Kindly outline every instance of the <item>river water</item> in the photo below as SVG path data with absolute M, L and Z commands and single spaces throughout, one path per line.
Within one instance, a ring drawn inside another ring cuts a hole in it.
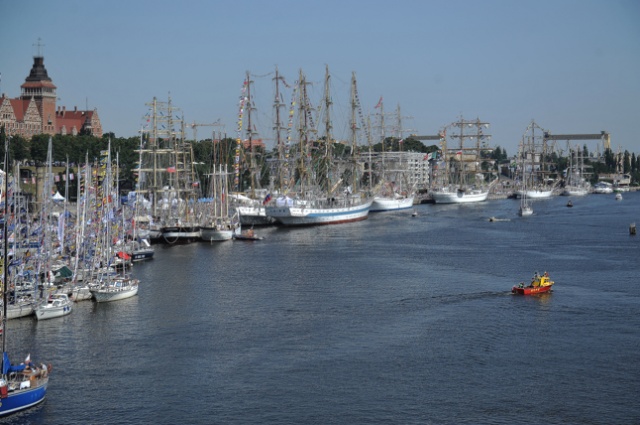
M 255 230 L 266 239 L 255 242 L 237 241 L 156 248 L 155 259 L 132 268 L 142 285 L 136 298 L 110 303 L 79 302 L 70 316 L 41 322 L 28 318 L 9 321 L 9 350 L 13 357 L 30 353 L 32 359 L 53 363 L 46 402 L 4 421 L 13 424 L 593 424 L 640 424 L 640 236 L 629 235 L 629 223 L 640 222 L 640 191 L 615 202 L 613 194 L 573 198 L 573 208 L 567 208 L 565 196 L 534 202 L 534 216 L 517 217 L 518 201 L 498 200 L 475 205 L 419 205 L 413 218 L 410 211 L 374 214 L 366 221 L 351 224 L 293 229 L 274 227 Z M 512 295 L 509 288 L 521 281 L 529 281 L 534 272 L 548 271 L 556 284 L 552 293 L 529 297 Z M 489 222 L 493 215 L 506 221 Z

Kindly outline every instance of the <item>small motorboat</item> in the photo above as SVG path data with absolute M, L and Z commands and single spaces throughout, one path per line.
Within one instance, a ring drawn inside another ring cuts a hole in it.
M 551 281 L 547 272 L 542 275 L 540 275 L 536 272 L 532 278 L 530 285 L 526 286 L 524 282 L 521 282 L 517 285 L 512 287 L 512 293 L 516 294 L 525 295 L 530 295 L 548 292 L 550 291 L 554 281 Z
M 412 213 L 412 217 L 417 217 L 418 215 L 418 213 L 415 209 Z
M 240 234 L 234 234 L 234 239 L 240 240 L 253 241 L 258 240 L 262 240 L 263 238 L 259 236 L 255 233 L 253 229 L 243 230 Z
M 622 194 L 618 192 L 617 194 L 616 192 L 615 199 L 615 200 L 619 200 L 618 201 L 623 199 Z
M 573 207 L 573 204 L 571 200 L 569 200 L 566 206 L 570 208 L 571 207 Z

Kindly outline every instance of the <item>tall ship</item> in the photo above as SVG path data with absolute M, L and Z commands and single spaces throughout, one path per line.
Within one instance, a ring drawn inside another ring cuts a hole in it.
M 569 157 L 569 165 L 565 173 L 564 186 L 561 195 L 566 196 L 583 196 L 589 194 L 591 190 L 591 185 L 587 179 L 586 167 L 584 163 L 584 154 L 577 145 L 573 150 L 568 145 Z
M 459 120 L 445 127 L 441 134 L 442 159 L 434 173 L 434 177 L 436 188 L 429 193 L 436 204 L 472 203 L 485 201 L 488 197 L 491 187 L 497 180 L 487 181 L 490 175 L 482 168 L 483 154 L 490 150 L 486 145 L 491 136 L 485 133 L 484 129 L 489 128 L 489 123 L 479 120 L 465 120 L 462 116 Z
M 140 155 L 138 169 L 138 179 L 136 193 L 149 203 L 146 213 L 150 218 L 149 237 L 152 242 L 172 244 L 193 242 L 200 239 L 200 231 L 194 206 L 199 194 L 199 184 L 196 178 L 193 161 L 193 150 L 191 144 L 186 140 L 184 119 L 176 119 L 177 108 L 173 107 L 169 98 L 168 102 L 160 102 L 154 97 L 153 102 L 147 105 L 151 107 L 151 112 L 147 114 L 147 121 L 151 123 L 150 128 L 144 132 L 147 136 L 138 151 Z
M 386 137 L 385 124 L 384 102 L 381 98 L 376 108 L 379 108 L 379 114 L 381 149 L 374 155 L 370 153 L 369 167 L 374 166 L 376 171 L 375 176 L 376 182 L 373 201 L 369 212 L 383 212 L 403 210 L 412 208 L 415 196 L 415 187 L 409 184 L 407 177 L 408 173 L 408 157 L 399 152 L 390 152 L 386 147 L 389 141 Z M 402 118 L 399 104 L 397 110 L 397 139 L 398 150 L 402 145 Z M 373 173 L 371 173 L 369 184 L 373 184 Z
M 251 90 L 253 82 L 250 74 L 247 70 L 243 85 L 239 115 L 237 144 L 235 155 L 235 174 L 234 183 L 235 189 L 231 196 L 234 202 L 233 204 L 238 213 L 241 224 L 247 226 L 266 225 L 273 224 L 274 220 L 267 215 L 264 203 L 264 199 L 268 193 L 260 184 L 262 167 L 257 162 L 257 144 L 254 140 L 256 133 L 252 120 L 252 114 L 255 109 Z M 244 187 L 244 171 L 248 171 L 249 175 L 248 190 L 244 191 L 239 190 Z M 280 78 L 276 68 L 276 99 L 279 99 L 279 84 Z M 242 140 L 243 127 L 247 138 Z
M 543 199 L 552 197 L 557 183 L 556 179 L 552 177 L 551 163 L 550 161 L 554 148 L 544 136 L 548 131 L 542 128 L 532 120 L 525 132 L 518 155 L 523 158 L 528 167 L 522 174 L 515 193 L 519 197 L 525 196 L 530 199 Z
M 199 203 L 200 207 L 199 215 L 202 217 L 200 221 L 200 236 L 201 240 L 209 242 L 232 240 L 234 236 L 241 231 L 241 227 L 238 215 L 230 205 L 228 194 L 229 192 L 229 185 L 228 181 L 231 174 L 227 169 L 227 165 L 217 164 L 214 159 L 212 173 L 210 174 L 209 191 L 209 197 L 204 199 L 204 202 Z
M 339 155 L 335 153 L 335 141 L 332 136 L 331 111 L 332 104 L 329 89 L 330 74 L 327 66 L 325 76 L 324 97 L 320 107 L 324 122 L 324 135 L 319 138 L 313 137 L 316 132 L 312 117 L 310 103 L 307 93 L 307 84 L 305 74 L 300 70 L 298 85 L 298 146 L 291 149 L 295 160 L 287 174 L 291 178 L 284 187 L 282 193 L 274 199 L 269 200 L 266 206 L 266 214 L 284 225 L 294 226 L 334 224 L 358 221 L 366 219 L 373 201 L 369 195 L 359 191 L 359 167 L 356 161 L 356 128 L 352 127 L 352 145 L 349 154 Z M 353 117 L 357 107 L 355 74 L 352 74 L 351 87 L 351 108 Z

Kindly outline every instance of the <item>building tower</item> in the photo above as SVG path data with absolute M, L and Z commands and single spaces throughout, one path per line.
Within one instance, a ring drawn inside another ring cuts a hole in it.
M 43 57 L 39 53 L 34 58 L 34 62 L 29 75 L 21 86 L 21 99 L 25 101 L 34 100 L 41 119 L 41 127 L 40 132 L 46 134 L 56 134 L 56 87 L 48 75 L 43 63 Z

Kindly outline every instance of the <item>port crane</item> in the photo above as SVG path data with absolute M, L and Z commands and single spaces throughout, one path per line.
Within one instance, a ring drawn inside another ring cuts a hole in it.
M 193 131 L 194 138 L 194 142 L 198 143 L 197 134 L 197 128 L 200 127 L 224 127 L 224 124 L 222 124 L 220 119 L 218 119 L 213 123 L 196 123 L 195 121 L 191 124 L 189 124 Z

